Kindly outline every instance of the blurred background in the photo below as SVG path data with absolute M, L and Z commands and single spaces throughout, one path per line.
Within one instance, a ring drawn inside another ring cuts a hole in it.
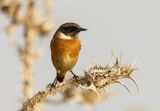
M 36 1 L 36 5 L 32 0 L 30 2 L 24 1 L 19 1 L 25 6 L 29 8 L 22 8 L 20 14 L 21 15 L 28 11 L 29 15 L 17 17 L 15 13 L 17 8 L 13 12 L 5 11 L 10 9 L 2 4 L 5 0 L 0 0 L 0 6 L 1 10 L 0 15 L 0 75 L 1 73 L 0 82 L 0 106 L 1 110 L 10 111 L 16 111 L 20 109 L 23 96 L 23 85 L 24 71 L 26 70 L 33 73 L 33 94 L 44 89 L 48 83 L 51 83 L 55 77 L 55 70 L 52 65 L 50 57 L 50 49 L 49 45 L 53 35 L 58 27 L 63 23 L 68 22 L 75 22 L 88 29 L 88 31 L 80 34 L 81 38 L 82 46 L 78 62 L 74 69 L 75 73 L 81 74 L 83 70 L 87 69 L 89 64 L 94 64 L 96 60 L 99 64 L 106 65 L 112 59 L 111 50 L 113 50 L 118 56 L 123 49 L 122 63 L 132 63 L 136 57 L 137 61 L 135 67 L 139 69 L 135 71 L 134 77 L 138 84 L 140 91 L 140 95 L 138 94 L 136 89 L 130 80 L 122 80 L 131 90 L 132 94 L 131 96 L 123 87 L 116 85 L 111 86 L 106 89 L 111 95 L 102 102 L 97 103 L 93 106 L 87 109 L 91 111 L 107 110 L 116 111 L 159 111 L 160 90 L 158 85 L 160 84 L 159 78 L 160 78 L 159 72 L 160 50 L 159 52 L 160 42 L 160 0 L 100 0 L 102 1 L 94 0 L 52 0 L 42 0 Z M 79 111 L 86 110 L 86 106 L 75 102 L 57 105 L 53 103 L 44 105 L 47 110 L 71 111 L 74 110 Z M 30 36 L 34 37 L 34 40 L 30 39 L 33 44 L 30 44 L 31 52 L 27 51 L 27 41 Z M 33 3 L 36 10 L 36 13 L 30 15 L 30 10 L 32 13 Z M 28 67 L 24 64 L 30 63 L 33 68 L 27 69 Z M 30 54 L 34 54 L 34 58 L 30 58 Z M 32 18 L 37 20 L 33 23 Z M 32 24 L 36 25 L 36 29 Z M 23 59 L 26 57 L 28 61 Z M 28 56 L 22 54 L 28 54 Z M 47 27 L 45 31 L 45 27 Z

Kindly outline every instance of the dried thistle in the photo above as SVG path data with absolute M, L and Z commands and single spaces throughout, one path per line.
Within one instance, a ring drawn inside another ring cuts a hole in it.
M 51 90 L 49 90 L 50 88 L 47 89 L 43 91 L 39 92 L 29 100 L 28 101 L 24 103 L 23 108 L 19 111 L 33 111 L 35 106 L 36 105 L 40 102 L 44 102 L 49 95 L 54 95 L 59 92 L 65 92 L 64 95 L 63 101 L 67 101 L 68 99 L 73 98 L 76 94 L 80 94 L 78 95 L 81 96 L 81 100 L 84 102 L 89 103 L 91 104 L 96 102 L 97 100 L 98 102 L 98 98 L 102 98 L 104 95 L 104 93 L 102 93 L 102 89 L 104 92 L 105 88 L 104 90 L 105 87 L 113 85 L 114 83 L 121 82 L 119 81 L 123 78 L 128 79 L 132 78 L 133 73 L 135 70 L 135 68 L 131 68 L 130 66 L 126 65 L 122 65 L 120 64 L 121 60 L 118 58 L 116 58 L 116 60 L 115 64 L 111 64 L 107 65 L 104 67 L 98 64 L 91 66 L 88 71 L 84 71 L 84 75 L 77 78 L 78 79 L 72 78 L 70 79 L 61 85 L 59 85 Z M 75 89 L 76 90 L 80 91 L 79 88 L 83 89 L 81 91 L 80 93 L 75 93 Z M 93 96 L 88 96 L 91 94 Z M 74 93 L 72 92 L 73 90 L 74 92 Z

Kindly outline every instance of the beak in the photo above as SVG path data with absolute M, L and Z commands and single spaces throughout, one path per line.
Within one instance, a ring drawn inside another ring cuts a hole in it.
M 82 31 L 87 31 L 87 29 L 83 28 L 79 28 L 79 32 Z

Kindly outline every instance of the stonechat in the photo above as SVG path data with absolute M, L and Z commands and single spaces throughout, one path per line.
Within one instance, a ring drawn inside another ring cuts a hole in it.
M 62 82 L 67 72 L 69 71 L 76 77 L 72 70 L 76 63 L 78 59 L 80 48 L 81 50 L 81 43 L 79 37 L 79 32 L 88 30 L 79 26 L 81 25 L 79 25 L 75 23 L 72 23 L 68 22 L 70 23 L 65 23 L 61 25 L 55 33 L 52 39 L 50 44 L 51 52 L 51 57 L 53 65 L 55 68 L 57 72 L 57 73 L 56 77 L 51 86 L 51 87 L 55 87 L 57 83 L 57 81 Z

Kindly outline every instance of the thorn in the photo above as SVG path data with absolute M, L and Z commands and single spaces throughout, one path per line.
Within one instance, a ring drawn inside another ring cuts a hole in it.
M 117 83 L 121 85 L 132 95 L 131 91 L 129 89 L 126 85 L 119 81 L 114 82 Z
M 92 68 L 94 66 L 92 64 L 88 64 L 89 68 Z
M 90 87 L 90 89 L 92 89 L 97 95 L 99 99 L 100 97 L 100 96 L 97 90 L 97 89 L 93 83 Z
M 119 58 L 121 62 L 122 59 L 122 56 L 124 51 L 122 50 L 121 50 Z
M 137 61 L 137 57 L 136 57 L 133 62 L 130 66 L 130 68 L 134 68 L 133 67 Z
M 86 76 L 90 76 L 88 72 L 84 70 L 83 71 Z
M 99 65 L 97 61 L 97 59 L 93 60 L 95 61 L 95 66 L 93 67 L 97 67 L 95 68 L 99 67 Z
M 130 67 L 129 63 L 127 62 L 125 66 L 123 67 L 127 68 Z
M 129 77 L 129 78 L 135 85 L 138 92 L 139 95 L 140 93 L 139 88 L 136 82 L 133 78 Z
M 105 67 L 106 68 L 112 65 L 112 57 L 111 57 L 108 63 Z
M 116 60 L 116 63 L 113 65 L 116 66 L 116 67 L 121 65 L 121 58 L 116 56 L 114 52 L 113 51 L 112 49 L 111 51 L 112 55 Z M 120 56 L 121 56 L 121 55 L 120 54 Z
M 100 69 L 104 69 L 100 64 L 99 67 Z
M 92 84 L 88 87 L 86 87 L 80 86 L 80 87 L 84 89 L 89 89 L 93 91 L 97 94 L 98 98 L 100 98 L 100 96 L 97 90 L 97 89 L 94 84 Z

